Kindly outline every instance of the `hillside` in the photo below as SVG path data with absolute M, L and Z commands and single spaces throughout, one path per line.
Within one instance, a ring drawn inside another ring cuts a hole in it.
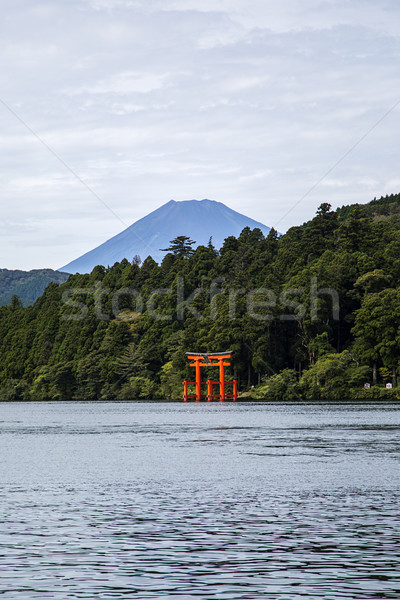
M 386 389 L 385 384 L 389 382 L 396 386 L 400 365 L 400 218 L 394 206 L 383 218 L 354 209 L 342 218 L 326 204 L 322 204 L 314 219 L 280 236 L 272 229 L 266 237 L 259 229 L 245 228 L 238 237 L 228 236 L 219 252 L 211 245 L 199 246 L 193 254 L 167 253 L 160 266 L 150 257 L 140 266 L 125 259 L 110 268 L 98 266 L 90 274 L 74 275 L 60 286 L 52 282 L 33 306 L 24 309 L 14 305 L 0 308 L 0 398 L 4 400 L 29 399 L 35 400 L 180 398 L 182 390 L 182 378 L 192 376 L 185 357 L 185 351 L 235 351 L 233 366 L 227 377 L 237 376 L 241 392 L 250 389 L 255 397 L 271 399 L 329 399 L 398 397 L 398 388 Z M 372 389 L 363 389 L 366 382 Z
M 62 283 L 68 279 L 69 275 L 68 273 L 56 271 L 49 269 L 38 269 L 29 271 L 0 269 L 0 306 L 9 304 L 13 295 L 17 295 L 24 307 L 34 303 L 38 297 L 42 295 L 45 289 L 51 282 Z
M 268 234 L 270 228 L 231 209 L 222 203 L 205 199 L 200 201 L 194 200 L 178 202 L 172 200 L 133 224 L 123 231 L 87 253 L 64 266 L 59 270 L 75 273 L 88 273 L 97 265 L 111 266 L 115 263 L 125 258 L 131 260 L 137 255 L 143 260 L 150 255 L 159 264 L 162 260 L 165 253 L 160 250 L 167 247 L 170 240 L 184 233 L 196 242 L 195 246 L 207 244 L 211 238 L 214 246 L 218 249 L 222 246 L 224 239 L 231 235 L 238 236 L 245 227 L 253 228 L 258 227 L 264 234 Z
M 400 215 L 400 194 L 390 194 L 392 195 L 387 195 L 378 199 L 375 198 L 370 202 L 366 204 L 355 204 L 341 207 L 336 210 L 336 213 L 340 221 L 346 219 L 353 213 L 357 211 L 360 216 L 365 217 L 370 217 L 376 220 L 387 218 L 396 215 Z

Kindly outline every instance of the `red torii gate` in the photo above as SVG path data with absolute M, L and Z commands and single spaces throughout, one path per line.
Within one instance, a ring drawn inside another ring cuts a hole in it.
M 196 378 L 196 382 L 190 382 L 185 379 L 183 383 L 184 389 L 183 399 L 186 401 L 190 398 L 194 398 L 198 401 L 202 400 L 201 387 L 202 383 L 207 385 L 207 400 L 210 401 L 214 398 L 219 398 L 221 402 L 231 397 L 235 402 L 237 399 L 237 380 L 229 381 L 225 381 L 225 367 L 232 365 L 226 361 L 233 358 L 233 351 L 218 353 L 197 353 L 187 352 L 186 355 L 189 360 L 194 361 L 189 365 L 195 367 Z M 205 382 L 201 382 L 201 367 L 213 367 L 218 366 L 219 370 L 219 381 L 214 381 L 209 379 Z M 196 385 L 196 394 L 191 394 L 188 393 L 188 385 Z M 225 389 L 225 385 L 233 385 L 232 394 L 226 394 Z M 213 385 L 219 385 L 219 394 L 213 394 Z

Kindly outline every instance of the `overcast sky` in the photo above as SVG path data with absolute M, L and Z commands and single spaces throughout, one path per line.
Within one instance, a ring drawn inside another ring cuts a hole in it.
M 57 268 L 96 246 L 167 201 L 208 198 L 226 203 L 232 208 L 282 232 L 311 218 L 322 201 L 334 206 L 371 200 L 375 196 L 400 192 L 400 134 L 400 10 L 397 0 L 5 0 L 0 4 L 0 92 L 1 212 L 0 268 Z

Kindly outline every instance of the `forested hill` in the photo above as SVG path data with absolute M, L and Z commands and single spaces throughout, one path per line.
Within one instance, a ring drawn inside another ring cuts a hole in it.
M 360 206 L 331 211 L 329 205 L 322 204 L 313 220 L 291 229 L 281 237 L 272 229 L 266 238 L 259 230 L 244 229 L 238 238 L 228 237 L 218 253 L 211 244 L 191 250 L 191 241 L 183 236 L 174 240 L 160 266 L 149 257 L 141 265 L 124 260 L 109 268 L 98 266 L 88 275 L 73 275 L 64 284 L 51 283 L 33 306 L 22 308 L 15 297 L 9 306 L 0 308 L 0 397 L 4 400 L 85 399 L 178 398 L 182 394 L 182 378 L 192 376 L 185 357 L 185 351 L 235 351 L 234 371 L 229 374 L 238 376 L 240 391 L 250 390 L 254 397 L 273 399 L 366 398 L 397 397 L 397 389 L 387 390 L 384 384 L 396 381 L 400 358 L 400 196 L 391 196 Z M 364 389 L 365 382 L 371 384 L 371 389 Z
M 38 269 L 29 271 L 0 269 L 0 306 L 10 304 L 13 295 L 17 295 L 24 307 L 34 303 L 38 297 L 42 295 L 47 285 L 51 282 L 64 283 L 68 278 L 70 274 L 48 269 Z

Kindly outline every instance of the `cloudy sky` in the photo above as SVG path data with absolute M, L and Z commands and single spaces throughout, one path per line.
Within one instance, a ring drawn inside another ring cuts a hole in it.
M 91 249 L 171 199 L 179 200 L 208 198 L 219 201 L 282 232 L 312 217 L 321 202 L 330 202 L 334 207 L 400 191 L 400 2 L 394 0 L 3 0 L 0 7 L 0 173 L 1 179 L 0 268 L 57 268 Z

